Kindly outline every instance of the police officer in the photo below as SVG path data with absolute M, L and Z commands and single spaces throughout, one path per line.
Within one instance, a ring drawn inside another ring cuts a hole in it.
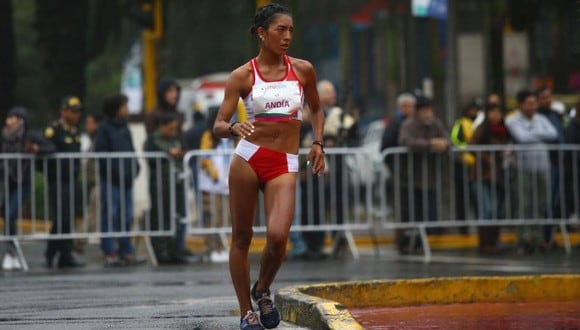
M 49 209 L 52 222 L 51 235 L 69 234 L 74 224 L 75 214 L 75 200 L 76 184 L 80 163 L 78 159 L 61 159 L 49 158 L 47 162 L 47 171 L 49 199 Z M 59 153 L 80 153 L 80 132 L 78 126 L 82 109 L 82 105 L 78 97 L 69 96 L 62 99 L 59 119 L 53 122 L 46 128 L 44 133 L 45 137 L 55 145 L 55 151 Z M 58 268 L 80 267 L 84 265 L 75 260 L 72 254 L 73 244 L 72 239 L 53 239 L 48 241 L 47 248 L 45 255 L 47 267 L 52 268 L 55 256 L 59 253 Z

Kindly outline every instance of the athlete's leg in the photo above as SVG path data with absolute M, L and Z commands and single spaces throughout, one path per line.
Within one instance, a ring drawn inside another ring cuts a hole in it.
M 289 233 L 290 227 L 292 223 L 295 206 L 295 202 L 296 182 L 297 178 L 296 173 L 288 173 L 277 177 L 267 182 L 264 188 L 264 199 L 268 224 L 267 227 L 267 241 L 261 256 L 261 264 L 258 282 L 256 289 L 257 292 L 266 292 L 269 288 L 284 259 Z
M 232 222 L 232 241 L 229 261 L 230 273 L 239 304 L 242 317 L 248 310 L 252 310 L 252 306 L 250 298 L 250 281 L 248 253 L 253 234 L 252 228 L 259 188 L 259 181 L 254 171 L 247 162 L 237 155 L 233 159 L 231 165 L 229 179 L 230 203 L 230 210 Z

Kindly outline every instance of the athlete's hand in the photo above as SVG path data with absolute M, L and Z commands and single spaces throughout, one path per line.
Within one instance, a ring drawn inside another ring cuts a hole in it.
M 231 127 L 231 132 L 235 135 L 240 136 L 244 138 L 253 134 L 255 129 L 255 128 L 253 124 L 251 122 L 247 121 L 245 122 L 238 122 L 234 123 Z
M 308 158 L 307 165 L 311 165 L 313 174 L 322 175 L 324 171 L 325 167 L 325 158 L 324 151 L 322 146 L 318 144 L 313 144 L 310 151 Z

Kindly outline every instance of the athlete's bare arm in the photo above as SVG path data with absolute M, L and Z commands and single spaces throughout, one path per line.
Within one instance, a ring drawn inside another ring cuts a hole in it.
M 240 97 L 247 95 L 251 89 L 252 79 L 252 70 L 250 64 L 248 63 L 233 71 L 226 84 L 224 99 L 219 109 L 213 129 L 214 134 L 222 138 L 228 138 L 232 136 L 229 128 L 231 119 L 237 107 Z M 237 135 L 244 137 L 251 134 L 254 127 L 249 121 L 244 123 L 238 123 L 232 127 L 232 132 Z

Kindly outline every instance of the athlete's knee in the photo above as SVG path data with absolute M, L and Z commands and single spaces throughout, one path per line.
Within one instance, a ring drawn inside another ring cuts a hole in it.
M 272 252 L 279 253 L 283 253 L 286 249 L 287 242 L 288 238 L 288 234 L 287 233 L 279 232 L 269 232 L 267 235 L 267 243 Z
M 232 233 L 232 246 L 240 249 L 245 250 L 249 249 L 249 247 L 251 243 L 253 235 L 253 231 L 254 230 L 251 229 L 247 230 L 234 230 Z

